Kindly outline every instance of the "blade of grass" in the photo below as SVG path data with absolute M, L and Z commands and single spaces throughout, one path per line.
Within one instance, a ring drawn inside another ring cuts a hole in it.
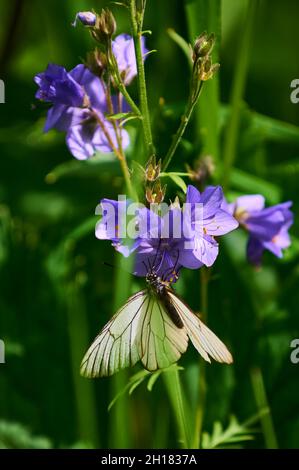
M 188 416 L 186 400 L 184 398 L 182 389 L 178 370 L 166 372 L 163 374 L 168 394 L 172 405 L 175 416 L 178 432 L 179 442 L 181 447 L 186 449 L 191 448 L 190 439 L 190 435 L 188 421 Z
M 211 155 L 217 163 L 219 159 L 218 128 L 219 106 L 219 77 L 217 73 L 213 78 L 206 83 L 201 97 L 200 104 L 196 105 L 195 113 L 197 121 L 197 134 L 200 138 L 202 143 L 202 155 Z M 216 43 L 212 55 L 213 63 L 219 62 L 219 49 L 221 29 L 221 4 L 220 0 L 185 0 L 185 8 L 190 41 L 193 43 L 197 36 L 204 31 L 208 31 L 210 33 L 214 32 L 216 36 Z
M 239 52 L 237 59 L 230 99 L 231 105 L 231 113 L 226 132 L 224 144 L 223 163 L 223 185 L 224 189 L 228 188 L 230 183 L 231 171 L 235 161 L 240 120 L 240 116 L 242 101 L 244 94 L 250 55 L 252 36 L 256 14 L 258 0 L 249 0 L 248 5 L 247 12 L 243 29 L 243 33 L 241 37 L 241 42 Z
M 260 368 L 255 368 L 251 370 L 251 379 L 254 393 L 257 405 L 259 412 L 266 408 L 269 412 L 266 414 L 262 414 L 260 418 L 261 424 L 266 446 L 269 449 L 278 449 L 278 445 L 270 409 L 265 389 L 262 373 Z
M 85 303 L 82 294 L 79 279 L 77 278 L 67 284 L 65 297 L 67 303 L 68 325 L 72 369 L 76 404 L 79 435 L 79 440 L 85 443 L 90 444 L 95 447 L 100 447 L 98 428 L 95 412 L 96 408 L 94 385 L 92 382 L 80 377 L 80 365 L 83 355 L 88 344 L 88 330 Z

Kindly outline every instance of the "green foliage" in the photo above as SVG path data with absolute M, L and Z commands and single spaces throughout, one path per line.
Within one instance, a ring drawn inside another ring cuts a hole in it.
M 41 437 L 33 436 L 26 428 L 21 425 L 17 423 L 7 422 L 2 420 L 0 423 L 0 449 L 48 449 L 52 448 L 52 444 L 49 439 L 45 437 Z
M 165 373 L 170 372 L 177 370 L 181 370 L 183 369 L 175 364 L 168 368 L 159 370 L 153 373 L 148 371 L 144 369 L 144 370 L 138 372 L 130 377 L 128 382 L 122 390 L 120 390 L 110 403 L 108 407 L 109 412 L 115 404 L 123 395 L 127 393 L 131 396 L 135 390 L 148 378 L 146 389 L 147 387 L 148 392 L 152 392 L 154 386 L 156 382 L 161 375 Z
M 235 416 L 230 416 L 228 427 L 224 429 L 222 425 L 219 421 L 214 422 L 213 429 L 211 434 L 204 432 L 202 439 L 202 448 L 205 449 L 228 448 L 240 448 L 246 441 L 250 441 L 254 439 L 254 432 L 257 432 L 251 427 L 255 422 L 259 420 L 260 417 L 268 413 L 269 410 L 265 409 L 257 415 L 251 418 L 244 423 L 240 424 Z

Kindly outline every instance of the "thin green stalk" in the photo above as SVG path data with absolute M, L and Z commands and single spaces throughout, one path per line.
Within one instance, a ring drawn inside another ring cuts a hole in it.
M 129 396 L 125 393 L 121 399 L 117 401 L 111 410 L 109 424 L 111 431 L 109 434 L 110 440 L 108 445 L 112 448 L 129 448 L 133 447 L 131 434 Z M 130 294 L 131 272 L 131 263 L 134 261 L 129 258 L 118 258 L 118 260 L 115 272 L 116 277 L 115 282 L 115 299 L 113 307 L 113 314 L 126 301 Z M 112 401 L 117 394 L 126 387 L 129 379 L 129 370 L 125 370 L 114 375 L 111 379 L 110 401 Z
M 192 115 L 195 106 L 201 93 L 203 86 L 204 81 L 201 81 L 198 94 L 195 100 L 192 99 L 193 91 L 192 89 L 190 95 L 188 102 L 186 110 L 184 114 L 181 118 L 181 122 L 179 127 L 176 133 L 173 137 L 171 145 L 163 161 L 162 171 L 166 171 L 173 157 L 182 138 Z
M 121 169 L 125 180 L 126 188 L 128 192 L 130 197 L 135 198 L 135 192 L 132 185 L 130 172 L 127 163 L 126 157 L 123 151 L 121 145 L 118 149 L 115 145 L 102 119 L 98 114 L 94 112 L 94 115 L 98 123 L 106 137 L 109 145 L 117 157 L 120 163 Z
M 141 44 L 144 14 L 146 4 L 146 0 L 143 0 L 142 9 L 137 11 L 136 0 L 130 0 L 130 6 L 131 26 L 135 49 L 136 60 L 138 75 L 137 79 L 138 81 L 139 98 L 140 102 L 140 108 L 142 116 L 142 123 L 145 142 L 147 150 L 148 156 L 155 155 L 155 150 L 152 135 L 150 117 L 148 105 L 146 82 L 145 76 L 144 61 Z
M 195 107 L 195 115 L 197 130 L 196 135 L 201 144 L 201 151 L 202 155 L 211 155 L 217 163 L 219 159 L 219 141 L 218 130 L 220 101 L 219 98 L 219 74 L 216 74 L 213 79 L 206 82 L 204 92 L 201 97 L 200 104 Z M 212 52 L 213 63 L 219 63 L 219 49 L 221 33 L 221 0 L 185 0 L 185 9 L 190 42 L 193 43 L 196 37 L 204 31 L 216 33 L 216 42 Z
M 173 409 L 175 415 L 178 432 L 179 442 L 181 447 L 186 449 L 190 448 L 190 442 L 191 444 L 188 422 L 188 417 L 186 401 L 183 395 L 180 379 L 178 370 L 176 369 L 173 371 L 165 372 L 163 375 L 168 393 Z
M 67 295 L 65 296 L 67 303 L 68 325 L 71 359 L 77 413 L 78 429 L 79 433 L 78 440 L 91 444 L 95 447 L 100 446 L 97 422 L 95 413 L 96 407 L 94 385 L 92 382 L 80 377 L 79 369 L 82 358 L 88 344 L 88 330 L 85 304 L 78 279 L 76 279 L 67 284 Z
M 271 449 L 278 449 L 278 445 L 275 431 L 272 419 L 270 406 L 269 405 L 265 388 L 262 373 L 260 368 L 255 368 L 251 370 L 251 379 L 254 393 L 258 409 L 260 411 L 267 409 L 269 413 L 263 413 L 260 418 L 261 424 L 266 446 L 266 448 Z
M 119 89 L 122 94 L 131 108 L 134 113 L 136 113 L 137 116 L 141 117 L 141 113 L 142 114 L 139 108 L 131 97 L 122 81 L 121 81 L 118 86 Z
M 120 75 L 117 62 L 112 50 L 112 43 L 110 42 L 108 46 L 109 56 L 112 64 L 111 67 L 111 73 L 116 83 L 116 85 L 120 92 L 122 94 L 129 105 L 131 109 L 138 117 L 142 118 L 142 114 L 141 111 L 132 98 L 127 89 Z
M 239 53 L 237 59 L 230 100 L 231 112 L 226 132 L 223 157 L 223 185 L 224 189 L 228 188 L 230 181 L 231 173 L 236 157 L 236 153 L 242 105 L 242 99 L 244 95 L 250 55 L 252 38 L 255 21 L 258 0 L 250 0 L 248 3 L 248 7 L 240 45 Z
M 202 429 L 206 400 L 206 392 L 207 388 L 206 381 L 206 363 L 201 357 L 199 360 L 199 370 L 198 393 L 198 399 L 196 412 L 195 417 L 195 424 L 193 440 L 193 448 L 199 448 L 201 439 Z M 208 293 L 209 273 L 208 268 L 202 267 L 200 271 L 200 282 L 201 304 L 201 313 L 203 321 L 206 322 L 208 313 Z

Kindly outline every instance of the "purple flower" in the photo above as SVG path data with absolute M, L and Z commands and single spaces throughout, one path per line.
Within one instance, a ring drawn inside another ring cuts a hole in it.
M 126 211 L 129 205 L 124 205 L 123 201 L 109 201 L 105 215 L 97 225 L 96 232 L 97 238 L 111 240 L 116 250 L 127 256 L 134 252 L 135 256 L 135 268 L 134 273 L 138 276 L 146 276 L 147 272 L 154 268 L 158 275 L 162 276 L 166 279 L 171 278 L 183 267 L 191 269 L 197 269 L 204 265 L 211 266 L 214 262 L 218 253 L 218 244 L 215 239 L 214 235 L 222 235 L 236 228 L 239 224 L 232 216 L 220 208 L 223 198 L 221 187 L 209 187 L 201 194 L 192 186 L 188 186 L 186 204 L 182 209 L 177 202 L 166 209 L 161 217 L 156 211 L 138 206 L 133 214 L 133 219 L 130 223 L 134 228 L 134 234 L 127 234 L 129 238 L 122 237 L 119 231 L 120 223 L 120 217 L 118 210 L 126 217 L 122 211 Z M 103 200 L 101 204 L 103 209 L 108 200 Z M 129 242 L 130 237 L 134 241 Z
M 34 79 L 39 88 L 36 94 L 36 98 L 44 101 L 71 106 L 79 107 L 83 105 L 85 93 L 81 85 L 73 78 L 71 73 L 67 73 L 66 68 L 53 64 L 49 64 L 45 72 L 36 75 Z
M 132 230 L 124 236 L 124 226 L 126 226 L 126 212 L 130 205 L 130 201 L 115 201 L 105 199 L 101 201 L 101 206 L 103 217 L 97 224 L 96 229 L 96 237 L 100 239 L 106 239 L 111 240 L 114 248 L 125 256 L 135 253 L 135 264 L 134 273 L 135 275 L 144 277 L 150 269 L 155 268 L 156 274 L 161 275 L 167 273 L 172 277 L 174 269 L 177 273 L 181 267 L 188 267 L 194 269 L 202 266 L 201 261 L 197 259 L 192 252 L 192 235 L 189 227 L 183 227 L 184 223 L 184 219 L 182 209 L 176 206 L 170 206 L 164 215 L 160 217 L 156 212 L 148 209 L 141 205 L 133 206 L 134 217 L 130 222 Z M 124 222 L 121 222 L 122 216 Z
M 247 248 L 247 255 L 250 262 L 255 265 L 260 265 L 264 249 L 271 251 L 276 256 L 280 258 L 283 256 L 282 249 L 289 247 L 291 242 L 288 231 L 293 223 L 293 215 L 290 209 L 292 202 L 290 201 L 267 208 L 264 208 L 265 204 L 265 200 L 263 196 L 259 195 L 240 196 L 234 203 L 227 205 L 227 210 L 235 216 L 240 223 L 249 233 L 249 238 Z
M 48 112 L 44 131 L 48 132 L 52 128 L 66 132 L 66 140 L 68 148 L 76 159 L 89 159 L 96 151 L 109 152 L 113 150 L 111 143 L 117 147 L 117 140 L 114 127 L 105 117 L 108 109 L 105 85 L 101 79 L 92 74 L 88 68 L 81 63 L 69 72 L 62 67 L 51 64 L 44 73 L 39 74 L 34 78 L 40 88 L 35 97 L 54 103 Z M 118 132 L 124 149 L 129 145 L 129 135 L 123 128 Z M 118 112 L 127 111 L 126 104 L 120 109 L 116 108 Z M 113 104 L 118 106 L 117 100 L 112 96 Z
M 77 25 L 78 19 L 84 26 L 88 26 L 92 27 L 95 26 L 96 22 L 96 14 L 92 13 L 94 12 L 87 11 L 83 12 L 79 12 L 77 13 L 74 21 L 71 25 L 75 27 Z
M 135 256 L 135 269 L 134 273 L 138 276 L 146 276 L 150 269 L 154 269 L 156 273 L 166 280 L 171 279 L 171 282 L 175 282 L 175 275 L 183 267 L 191 269 L 195 269 L 199 268 L 204 264 L 197 257 L 194 248 L 194 237 L 190 226 L 186 223 L 183 212 L 180 207 L 175 205 L 169 207 L 168 211 L 161 217 L 157 217 L 153 228 L 139 239 L 137 244 L 134 246 Z
M 80 160 L 85 160 L 93 156 L 96 151 L 104 153 L 108 153 L 112 151 L 111 142 L 117 149 L 118 144 L 113 125 L 108 121 L 104 121 L 105 129 L 105 133 L 103 130 L 94 120 L 87 121 L 69 128 L 66 138 L 67 145 L 73 156 Z M 123 148 L 125 148 L 130 144 L 129 135 L 125 129 L 119 130 Z M 109 135 L 109 140 L 107 136 L 107 135 Z
M 116 37 L 112 42 L 112 50 L 117 62 L 119 70 L 124 79 L 124 83 L 128 85 L 134 78 L 137 74 L 137 67 L 136 63 L 134 43 L 133 39 L 130 35 L 126 34 L 121 34 Z M 149 51 L 148 50 L 145 45 L 145 39 L 142 35 L 141 40 L 142 54 L 144 58 Z
M 207 266 L 211 266 L 217 257 L 219 248 L 217 241 L 213 237 L 223 235 L 237 228 L 239 224 L 235 218 L 221 207 L 224 200 L 223 192 L 220 186 L 212 187 L 214 186 L 207 187 L 201 194 L 194 186 L 189 185 L 187 191 L 186 202 L 191 205 L 191 226 L 194 231 L 194 253 L 197 259 Z

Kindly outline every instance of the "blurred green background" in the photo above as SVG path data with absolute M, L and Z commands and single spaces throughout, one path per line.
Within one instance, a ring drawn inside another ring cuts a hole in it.
M 41 106 L 33 106 L 36 87 L 32 77 L 52 62 L 73 68 L 93 45 L 92 40 L 83 28 L 72 29 L 71 24 L 77 11 L 101 8 L 111 2 L 74 0 L 43 2 L 35 0 L 0 0 L 0 77 L 6 83 L 6 103 L 0 105 L 0 335 L 6 344 L 6 365 L 0 365 L 0 447 L 177 447 L 172 408 L 163 381 L 159 379 L 150 393 L 143 382 L 132 395 L 125 394 L 111 411 L 106 411 L 110 402 L 138 369 L 118 374 L 117 378 L 88 381 L 79 377 L 79 364 L 87 345 L 112 314 L 120 301 L 116 297 L 118 272 L 103 266 L 103 261 L 112 262 L 117 258 L 108 242 L 98 242 L 94 236 L 94 210 L 101 197 L 113 197 L 122 192 L 122 179 L 116 161 L 111 157 L 85 164 L 76 162 L 68 152 L 62 134 L 53 131 L 46 135 L 42 131 L 45 113 Z M 205 29 L 216 30 L 221 68 L 217 79 L 204 90 L 199 107 L 171 167 L 183 171 L 201 156 L 212 154 L 217 167 L 215 182 L 225 182 L 229 195 L 258 192 L 266 195 L 268 205 L 291 199 L 296 216 L 299 208 L 299 106 L 290 102 L 290 81 L 299 77 L 298 32 L 299 3 L 295 0 L 260 0 L 252 18 L 251 41 L 244 45 L 248 18 L 248 2 L 229 0 L 148 0 L 145 28 L 153 30 L 147 45 L 158 52 L 147 57 L 146 68 L 154 133 L 159 156 L 166 151 L 188 94 L 189 66 L 184 54 L 168 35 L 167 29 L 172 28 L 187 40 L 192 40 Z M 299 366 L 290 362 L 290 341 L 299 337 L 298 317 L 299 241 L 296 237 L 298 223 L 297 218 L 292 229 L 293 244 L 282 261 L 266 253 L 262 270 L 256 271 L 247 264 L 245 256 L 246 235 L 240 232 L 225 237 L 209 284 L 208 323 L 233 351 L 234 366 L 211 365 L 206 368 L 207 390 L 203 429 L 211 435 L 216 420 L 233 435 L 238 433 L 229 420 L 232 414 L 242 424 L 269 405 L 270 410 L 248 423 L 253 440 L 225 442 L 232 446 L 265 447 L 299 447 Z M 193 347 L 180 360 L 183 389 L 193 417 L 198 395 L 198 357 Z M 200 310 L 200 272 L 183 272 L 178 289 L 192 308 Z M 236 97 L 233 106 L 239 124 L 237 133 L 231 132 L 231 96 L 236 70 L 238 79 L 247 77 L 241 104 Z M 118 21 L 118 32 L 129 31 L 128 16 L 124 8 L 112 6 Z M 133 144 L 129 152 L 130 159 L 138 159 Z M 178 189 L 169 185 L 168 198 L 173 197 Z M 132 141 L 141 129 L 131 126 Z M 135 291 L 141 283 L 134 280 L 130 290 Z M 247 435 L 247 427 L 240 426 L 240 435 Z M 224 173 L 229 160 L 229 181 Z

